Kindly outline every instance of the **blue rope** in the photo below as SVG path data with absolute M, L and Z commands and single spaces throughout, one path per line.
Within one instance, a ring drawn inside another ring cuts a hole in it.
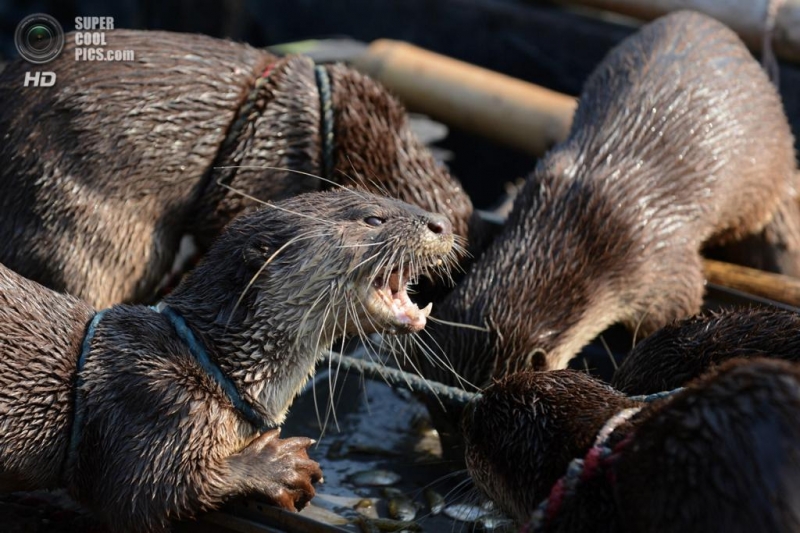
M 673 395 L 683 390 L 683 386 L 675 389 L 667 391 L 663 391 L 646 395 L 629 396 L 630 400 L 648 403 L 662 399 Z
M 334 133 L 333 129 L 334 125 L 334 119 L 331 92 L 330 79 L 327 71 L 325 67 L 318 64 L 315 68 L 315 79 L 317 84 L 320 101 L 322 152 L 322 177 L 326 179 L 332 179 L 333 165 Z
M 258 414 L 252 405 L 242 398 L 234 384 L 209 357 L 207 352 L 189 328 L 184 319 L 180 314 L 169 306 L 165 306 L 159 312 L 166 316 L 172 324 L 181 340 L 185 343 L 196 360 L 205 371 L 214 378 L 226 393 L 236 409 L 243 415 L 246 420 L 262 432 L 270 429 L 271 424 Z
M 80 439 L 80 430 L 83 424 L 83 413 L 81 407 L 81 389 L 84 383 L 82 371 L 86 361 L 97 326 L 108 310 L 102 310 L 95 313 L 87 328 L 84 338 L 80 355 L 77 363 L 76 378 L 74 397 L 74 411 L 67 458 L 68 462 L 73 462 Z
M 243 399 L 233 383 L 209 357 L 207 352 L 189 328 L 184 319 L 173 309 L 167 306 L 161 309 L 150 305 L 151 309 L 166 316 L 174 328 L 179 337 L 187 346 L 191 354 L 200 365 L 220 386 L 228 396 L 235 408 L 243 415 L 245 419 L 262 433 L 272 426 L 254 410 L 253 406 Z M 109 310 L 101 310 L 96 313 L 88 325 L 84 338 L 80 355 L 77 363 L 74 402 L 74 412 L 67 457 L 67 464 L 74 461 L 81 438 L 81 429 L 83 425 L 82 399 L 81 390 L 84 383 L 82 373 L 98 324 Z

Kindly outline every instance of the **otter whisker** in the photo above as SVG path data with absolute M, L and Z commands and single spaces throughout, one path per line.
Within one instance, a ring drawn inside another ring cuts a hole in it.
M 365 180 L 365 176 L 359 174 L 354 165 L 350 157 L 350 154 L 348 154 L 345 156 L 351 168 L 358 180 L 362 187 L 368 190 L 367 184 Z M 370 178 L 369 181 L 376 190 L 386 197 L 391 198 L 397 195 L 390 193 L 390 191 L 384 186 Z M 372 177 L 376 177 L 374 173 Z
M 318 330 L 317 335 L 317 341 L 315 347 L 318 351 L 322 338 L 326 331 L 324 325 L 329 321 L 329 315 L 331 315 L 334 310 L 334 304 L 336 299 L 329 287 L 326 291 L 321 291 L 317 299 L 315 299 L 315 306 L 320 302 L 325 302 L 325 306 L 318 324 L 313 325 L 312 327 Z M 311 313 L 305 313 L 301 319 L 304 323 L 308 323 Z
M 386 364 L 380 357 L 377 350 L 370 350 L 374 345 L 361 324 L 356 323 L 357 330 L 361 343 L 361 348 L 364 355 L 370 362 L 376 362 L 382 367 Z M 367 395 L 367 374 L 362 372 L 360 375 L 366 408 L 368 413 L 370 412 L 370 406 Z M 380 330 L 369 315 L 366 315 L 366 319 L 369 323 L 372 330 L 376 332 Z M 392 387 L 392 383 L 385 377 L 384 373 L 379 371 L 381 378 L 387 386 Z M 355 301 L 351 300 L 348 303 L 354 315 L 358 312 L 355 307 Z M 359 301 L 360 306 L 364 309 L 363 303 Z M 340 357 L 339 362 L 341 368 L 342 360 Z
M 315 300 L 308 307 L 300 319 L 300 330 L 304 332 L 307 328 L 308 321 L 311 315 L 316 311 L 316 307 L 323 299 L 327 299 L 328 303 L 326 308 L 322 315 L 321 323 L 324 324 L 331 307 L 333 300 L 328 293 L 321 291 Z M 323 332 L 324 332 L 323 328 L 319 328 L 316 345 L 315 353 L 319 352 L 319 346 Z
M 368 192 L 369 190 L 365 183 L 358 174 L 357 171 L 355 176 L 352 176 L 339 168 L 335 169 L 335 173 L 340 175 L 351 182 L 347 187 L 359 191 Z
M 615 371 L 618 369 L 618 365 L 614 356 L 614 355 L 606 341 L 603 335 L 599 335 L 599 339 L 603 346 L 605 351 L 608 356 Z
M 382 276 L 388 269 L 387 265 L 389 264 L 389 258 L 384 256 L 379 261 L 372 269 L 371 274 L 369 281 L 370 284 L 374 284 L 378 277 Z M 374 255 L 382 254 L 384 250 L 381 250 Z
M 361 261 L 357 264 L 349 269 L 346 273 L 348 275 L 352 274 L 352 273 L 365 264 L 377 257 L 383 252 L 379 250 L 379 251 L 372 255 Z
M 358 335 L 361 342 L 361 346 L 365 355 L 368 360 L 372 361 L 377 357 L 377 353 L 369 351 L 371 343 L 361 324 L 356 324 Z M 367 378 L 366 374 L 361 373 L 359 377 L 364 395 L 365 404 L 368 412 L 370 408 L 367 396 L 366 397 Z M 355 304 L 352 300 L 347 303 L 355 316 L 356 313 Z M 372 329 L 377 331 L 377 327 L 371 319 L 367 317 L 368 320 Z M 384 378 L 384 382 L 389 386 L 391 384 Z M 340 357 L 339 362 L 341 367 L 341 359 Z
M 427 330 L 423 330 L 428 336 L 442 355 L 437 355 L 436 351 L 430 348 L 419 335 L 414 335 L 410 336 L 411 341 L 415 343 L 422 351 L 428 360 L 434 363 L 434 365 L 442 369 L 450 372 L 462 388 L 466 390 L 465 384 L 479 392 L 482 388 L 468 381 L 457 372 L 443 349 L 432 335 Z M 430 359 L 433 355 L 433 360 Z
M 447 325 L 453 327 L 473 330 L 487 333 L 491 331 L 489 327 L 482 327 L 471 324 L 455 322 L 448 321 L 429 315 L 428 319 L 436 323 Z
M 374 354 L 374 359 L 365 345 L 365 352 L 368 357 L 373 360 L 377 359 L 379 363 L 383 364 L 384 362 L 379 355 L 377 351 Z M 384 346 L 388 345 L 390 349 L 393 348 L 393 343 L 388 342 L 385 335 L 381 335 L 381 345 Z M 372 319 L 367 313 L 366 318 L 373 330 L 379 331 L 379 329 L 372 320 Z M 400 363 L 394 355 L 394 350 L 390 350 L 389 357 L 393 358 L 399 369 L 403 367 L 400 364 Z M 358 302 L 362 309 L 366 311 L 366 308 L 364 307 L 364 303 L 359 300 Z M 386 385 L 391 385 L 387 380 Z
M 318 425 L 319 425 L 321 431 L 320 436 L 320 440 L 323 432 L 323 419 L 320 412 L 318 399 L 316 393 L 316 379 L 312 383 L 312 387 L 314 407 Z M 324 324 L 327 320 L 328 315 L 332 309 L 332 304 L 333 300 L 329 298 L 322 314 L 321 322 Z M 321 339 L 325 328 L 319 328 L 315 348 L 315 353 L 319 353 L 320 349 Z M 321 292 L 319 298 L 313 304 L 315 307 L 322 297 L 326 296 L 326 292 Z M 306 313 L 301 320 L 301 323 L 305 324 L 309 313 Z M 328 377 L 330 388 L 330 374 Z
M 397 265 L 397 257 L 400 253 L 399 249 L 395 249 L 389 257 L 389 261 L 387 261 L 387 264 L 391 266 Z M 396 270 L 396 268 L 391 268 L 391 270 Z
M 334 226 L 337 224 L 331 221 L 327 221 L 321 218 L 305 214 L 282 207 L 270 202 L 266 202 L 233 187 L 218 180 L 217 179 L 217 184 L 243 197 L 259 203 L 265 207 L 269 207 L 301 217 L 310 219 L 328 226 Z
M 450 472 L 446 473 L 434 480 L 424 485 L 419 489 L 418 488 L 417 494 L 422 491 L 428 488 L 432 488 L 436 484 L 442 483 L 452 478 L 460 476 L 465 476 L 465 480 L 462 480 L 461 484 L 469 477 L 469 473 L 467 469 L 460 469 Z M 449 462 L 449 461 L 445 461 L 442 463 Z
M 364 329 L 362 324 L 357 321 L 354 322 L 357 331 L 357 335 L 362 345 L 368 353 L 371 342 L 368 335 Z M 352 312 L 353 316 L 358 316 L 357 310 L 355 306 L 355 300 L 348 298 L 346 301 L 348 309 Z M 371 327 L 374 331 L 378 331 L 379 329 L 369 314 L 364 317 L 369 323 Z M 362 310 L 364 307 L 362 303 Z
M 427 379 L 422 374 L 421 370 L 417 367 L 409 356 L 405 348 L 402 344 L 398 344 L 399 349 L 403 354 L 403 360 L 417 375 L 425 380 L 427 386 Z M 444 410 L 444 406 L 435 390 L 428 385 L 429 391 L 441 406 Z M 400 368 L 402 368 L 401 362 L 397 359 L 396 352 L 392 351 L 391 353 L 395 361 L 396 365 Z M 411 387 L 410 382 L 406 379 L 406 383 L 409 388 Z
M 415 284 L 418 283 L 421 270 L 418 263 L 418 259 L 412 256 L 409 261 L 409 283 Z
M 368 178 L 370 184 L 382 194 L 387 197 L 395 197 L 396 195 L 391 193 L 385 186 L 379 183 L 372 178 Z
M 414 372 L 418 376 L 422 379 L 425 387 L 427 387 L 429 395 L 436 399 L 443 409 L 445 407 L 438 395 L 434 387 L 431 386 L 427 379 L 414 364 L 412 360 L 405 354 L 404 359 Z M 407 373 L 403 373 L 403 378 L 408 389 L 409 390 L 416 390 L 405 374 Z M 403 367 L 392 352 L 390 355 L 394 360 L 399 369 Z M 380 374 L 388 386 L 393 386 L 384 375 L 379 371 Z M 404 350 L 402 346 L 400 350 Z
M 473 255 L 465 248 L 458 244 L 458 236 L 454 236 L 455 240 L 452 250 L 444 258 L 443 263 L 443 267 L 447 269 L 448 273 L 453 270 L 462 273 L 466 273 L 466 270 L 458 260 L 458 257 L 464 257 L 469 258 Z
M 468 243 L 466 238 L 460 235 L 454 234 L 453 236 L 454 240 L 453 245 L 453 251 L 458 255 L 463 255 L 467 257 L 473 257 L 466 247 Z
M 633 333 L 632 344 L 631 349 L 635 348 L 637 340 L 639 330 L 645 319 L 656 302 L 652 301 L 647 307 L 642 315 L 640 316 Z
M 319 324 L 323 324 L 327 321 L 327 317 L 330 312 L 336 297 L 329 289 L 319 292 L 318 296 L 306 310 L 300 318 L 300 331 L 306 331 L 309 318 L 312 316 L 320 302 L 326 300 L 326 306 Z M 319 347 L 324 330 L 324 328 L 317 325 L 312 325 L 310 329 L 318 331 L 317 339 L 314 353 L 319 353 Z M 299 338 L 295 342 L 295 348 L 303 340 Z
M 360 248 L 377 246 L 386 244 L 389 241 L 380 241 L 382 242 L 369 243 L 363 244 L 343 245 L 339 245 L 336 247 L 342 249 L 351 248 Z
M 465 379 L 456 371 L 447 358 L 441 359 L 435 353 L 424 341 L 418 334 L 408 335 L 408 339 L 416 346 L 418 351 L 423 353 L 430 362 L 432 357 L 440 361 L 440 364 L 433 364 L 450 372 L 455 378 L 461 390 L 468 391 L 468 386 L 481 393 L 481 388 L 474 385 Z M 410 361 L 414 361 L 408 354 L 405 343 L 399 342 L 398 347 L 404 354 L 404 358 Z M 419 375 L 424 378 L 421 372 L 412 366 Z
M 317 380 L 313 379 L 311 383 L 312 393 L 312 399 L 314 407 L 315 414 L 318 426 L 321 428 L 322 424 L 322 419 L 319 408 L 319 404 L 317 396 L 317 387 L 316 389 Z M 319 439 L 318 437 L 317 442 L 318 447 L 322 436 L 320 431 Z
M 299 235 L 293 238 L 288 241 L 274 252 L 257 271 L 249 281 L 236 301 L 234 306 L 226 323 L 226 328 L 228 327 L 244 297 L 255 281 L 263 272 L 270 263 L 277 257 L 279 253 L 286 249 L 290 245 L 299 241 L 311 238 L 315 238 L 326 235 L 323 233 L 318 233 L 316 229 L 314 232 L 307 232 Z
M 468 476 L 467 478 L 462 481 L 458 483 L 449 491 L 443 495 L 445 500 L 457 500 L 464 497 L 470 493 L 475 487 L 472 478 Z
M 264 165 L 231 165 L 229 166 L 222 166 L 214 167 L 214 169 L 237 169 L 274 170 L 287 172 L 314 178 L 344 190 L 352 192 L 362 198 L 366 198 L 356 190 L 334 181 L 315 174 L 285 167 L 279 167 Z
M 366 177 L 372 185 L 386 197 L 396 197 L 396 193 L 391 193 L 386 186 L 381 183 L 379 178 L 373 170 L 371 173 L 370 171 L 371 176 L 366 176 Z M 351 164 L 352 167 L 352 161 Z
M 335 428 L 339 431 L 340 429 L 335 411 L 335 406 L 337 401 L 335 395 L 335 391 L 338 380 L 340 365 L 337 364 L 336 373 L 332 372 L 332 362 L 329 358 L 328 368 L 329 368 L 328 380 L 329 384 L 329 402 L 324 421 L 321 430 L 321 436 L 325 433 L 329 421 L 332 417 Z M 346 341 L 347 311 L 345 306 L 344 323 L 342 327 L 342 331 L 340 347 L 340 351 L 343 351 Z M 334 337 L 338 324 L 338 316 L 332 328 Z
M 372 328 L 377 331 L 379 329 L 374 323 L 368 314 L 366 317 Z M 365 344 L 362 340 L 362 344 L 365 353 L 370 360 L 373 360 L 371 355 Z M 361 325 L 359 323 L 358 327 L 360 331 L 359 334 L 362 335 L 366 338 L 366 335 Z M 381 373 L 381 377 L 386 384 L 391 387 L 391 383 Z M 385 364 L 379 358 L 376 351 L 375 357 L 379 359 L 379 364 Z M 361 305 L 362 309 L 366 310 L 362 302 L 357 302 Z M 353 309 L 355 309 L 355 303 L 351 302 L 353 305 Z M 366 379 L 365 376 L 362 375 L 362 379 Z M 406 384 L 410 387 L 409 383 Z

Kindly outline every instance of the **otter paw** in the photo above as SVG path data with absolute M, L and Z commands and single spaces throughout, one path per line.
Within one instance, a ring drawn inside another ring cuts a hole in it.
M 322 474 L 319 464 L 309 458 L 307 450 L 315 441 L 306 437 L 279 438 L 280 429 L 275 429 L 261 435 L 243 450 L 230 458 L 232 468 L 248 478 L 245 485 L 269 498 L 274 504 L 289 510 L 301 510 L 315 495 L 314 483 L 322 482 Z

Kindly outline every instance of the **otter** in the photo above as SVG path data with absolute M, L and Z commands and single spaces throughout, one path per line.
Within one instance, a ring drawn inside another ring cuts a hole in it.
M 741 309 L 726 309 L 719 312 L 692 317 L 666 326 L 636 345 L 626 357 L 614 374 L 611 385 L 626 394 L 643 395 L 673 390 L 729 359 L 748 357 L 767 357 L 795 361 L 800 360 L 800 315 L 792 311 L 769 307 L 753 307 Z
M 193 235 L 201 253 L 235 215 L 256 205 L 253 199 L 274 200 L 330 187 L 330 181 L 401 199 L 449 218 L 456 235 L 468 239 L 473 206 L 459 183 L 412 134 L 404 109 L 380 84 L 342 64 L 317 65 L 303 56 L 279 57 L 244 44 L 197 35 L 156 31 L 115 30 L 107 34 L 110 50 L 133 50 L 136 59 L 128 62 L 76 62 L 74 40 L 69 33 L 63 53 L 47 67 L 58 76 L 53 88 L 23 89 L 23 78 L 30 65 L 21 60 L 11 63 L 0 75 L 0 230 L 0 263 L 52 289 L 73 294 L 100 308 L 121 302 L 151 303 L 161 280 L 170 270 L 182 235 Z
M 437 318 L 460 326 L 434 323 L 429 331 L 453 367 L 417 361 L 426 377 L 458 385 L 452 371 L 481 388 L 495 378 L 523 369 L 551 370 L 565 368 L 578 351 L 607 327 L 622 322 L 640 338 L 675 320 L 698 313 L 703 300 L 704 282 L 700 252 L 705 243 L 724 243 L 761 230 L 787 202 L 793 202 L 797 175 L 792 135 L 776 89 L 735 33 L 708 16 L 686 11 L 673 13 L 647 25 L 612 49 L 586 81 L 568 138 L 546 154 L 527 179 L 500 234 L 472 266 L 461 283 L 438 306 Z
M 414 278 L 448 268 L 454 262 L 452 226 L 447 218 L 395 200 L 344 189 L 300 195 L 237 217 L 214 243 L 203 260 L 157 308 L 120 304 L 99 312 L 77 298 L 53 292 L 0 266 L 0 483 L 0 490 L 9 491 L 63 487 L 117 531 L 165 531 L 170 519 L 189 518 L 236 495 L 259 492 L 285 509 L 301 508 L 314 494 L 313 484 L 322 478 L 318 465 L 308 458 L 306 449 L 313 441 L 303 438 L 280 439 L 278 431 L 291 402 L 311 374 L 316 362 L 338 338 L 375 332 L 412 334 L 424 328 L 431 306 L 421 310 L 409 300 L 406 287 Z
M 736 360 L 727 362 L 671 396 L 647 403 L 628 398 L 584 373 L 571 370 L 517 373 L 496 383 L 465 411 L 464 424 L 468 468 L 477 486 L 519 523 L 528 523 L 527 531 L 649 531 L 670 532 L 693 531 L 795 531 L 800 525 L 800 503 L 795 496 L 800 488 L 800 429 L 796 423 L 800 410 L 800 368 L 790 362 L 766 359 Z

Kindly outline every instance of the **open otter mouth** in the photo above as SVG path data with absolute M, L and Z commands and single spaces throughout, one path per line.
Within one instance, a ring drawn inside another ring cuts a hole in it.
M 407 270 L 394 270 L 385 275 L 378 275 L 372 283 L 372 296 L 368 298 L 367 307 L 371 314 L 376 316 L 390 327 L 413 331 L 418 331 L 424 329 L 433 304 L 428 304 L 425 308 L 421 309 L 408 297 L 407 288 L 411 274 Z

